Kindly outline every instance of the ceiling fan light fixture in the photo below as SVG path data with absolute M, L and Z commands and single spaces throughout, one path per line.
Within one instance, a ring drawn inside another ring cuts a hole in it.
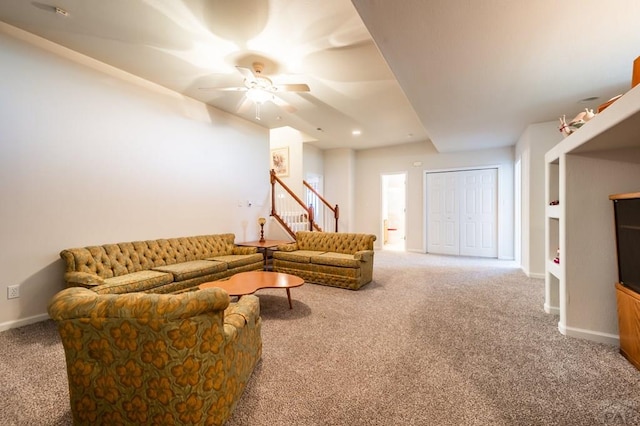
M 272 101 L 274 97 L 273 94 L 265 90 L 258 88 L 252 88 L 246 91 L 246 97 L 255 103 L 260 104 L 264 103 L 268 101 Z

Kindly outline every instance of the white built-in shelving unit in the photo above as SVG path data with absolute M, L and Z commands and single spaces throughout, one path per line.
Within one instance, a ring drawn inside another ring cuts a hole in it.
M 547 203 L 545 240 L 546 254 L 545 292 L 544 310 L 559 317 L 558 328 L 562 334 L 618 345 L 618 332 L 615 284 L 618 280 L 613 209 L 608 195 L 629 192 L 640 192 L 640 86 L 637 86 L 545 154 L 546 176 L 545 198 Z M 560 249 L 560 264 L 552 262 Z M 560 200 L 557 206 L 547 205 L 554 200 Z

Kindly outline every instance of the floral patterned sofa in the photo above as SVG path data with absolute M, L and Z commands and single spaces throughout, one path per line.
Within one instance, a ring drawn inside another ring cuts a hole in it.
M 48 308 L 51 318 L 56 321 L 65 352 L 70 395 L 70 402 L 74 425 L 165 424 L 222 425 L 231 414 L 261 356 L 262 347 L 259 302 L 256 296 L 244 296 L 236 303 L 231 303 L 228 294 L 219 287 L 170 295 L 141 293 L 119 294 L 100 294 L 82 287 L 66 288 L 54 296 Z
M 264 263 L 263 254 L 257 253 L 256 247 L 239 247 L 234 244 L 234 233 L 108 244 L 81 248 L 65 249 L 59 254 L 66 263 L 65 281 L 68 287 L 80 286 L 93 289 L 97 293 L 128 293 L 133 291 L 152 293 L 173 293 L 194 287 L 202 283 L 227 278 L 239 272 L 263 269 Z
M 278 246 L 277 250 L 273 252 L 273 270 L 299 276 L 307 282 L 356 290 L 372 281 L 374 253 L 373 246 L 376 236 L 371 234 L 341 233 L 301 231 L 296 233 L 296 242 Z

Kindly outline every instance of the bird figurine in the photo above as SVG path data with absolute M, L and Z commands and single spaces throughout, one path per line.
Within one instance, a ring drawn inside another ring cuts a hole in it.
M 571 134 L 584 125 L 588 121 L 592 119 L 595 115 L 592 109 L 585 108 L 585 111 L 581 112 L 574 117 L 568 124 L 566 121 L 566 116 L 564 115 L 559 119 L 560 123 L 559 130 L 565 137 Z

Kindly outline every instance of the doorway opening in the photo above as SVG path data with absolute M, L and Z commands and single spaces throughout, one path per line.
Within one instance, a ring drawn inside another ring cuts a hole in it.
M 405 251 L 406 235 L 406 172 L 401 173 L 385 174 L 381 176 L 382 196 L 382 221 L 381 225 L 383 238 L 383 249 L 390 250 Z

